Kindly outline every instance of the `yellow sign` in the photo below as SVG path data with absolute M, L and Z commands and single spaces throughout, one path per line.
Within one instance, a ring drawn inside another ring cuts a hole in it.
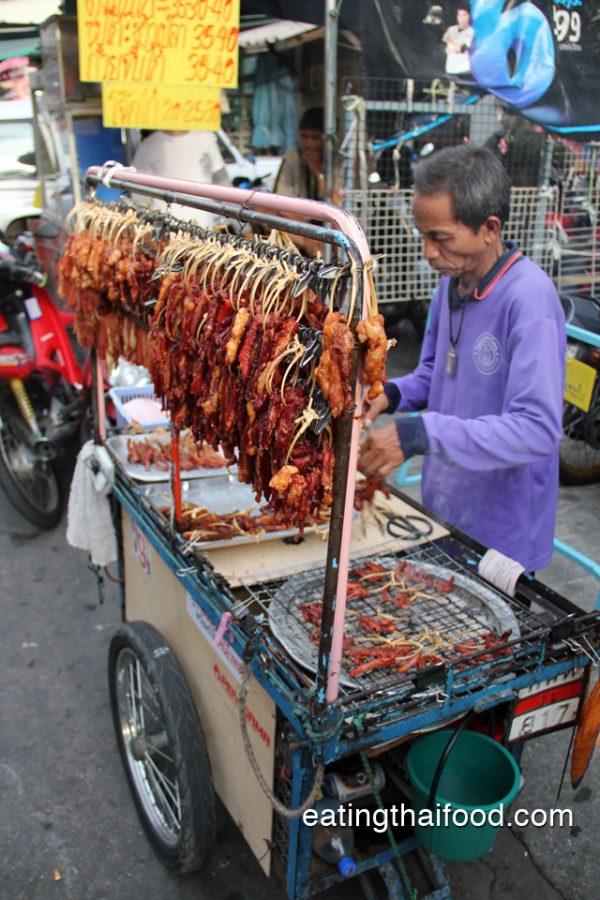
M 85 82 L 118 82 L 222 87 L 231 88 L 237 86 L 238 66 L 239 0 L 78 0 L 78 20 L 80 79 Z
M 120 83 L 115 82 L 102 84 L 102 99 L 103 123 L 105 127 L 175 130 L 206 130 L 215 131 L 220 128 L 221 122 L 220 89 L 170 85 L 151 85 Z
M 578 360 L 568 357 L 566 367 L 566 381 L 564 397 L 567 402 L 572 404 L 586 412 L 589 410 L 596 377 L 597 374 L 595 369 Z

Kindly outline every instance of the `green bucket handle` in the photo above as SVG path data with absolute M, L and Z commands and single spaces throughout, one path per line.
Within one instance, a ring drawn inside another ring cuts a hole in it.
M 459 724 L 452 733 L 439 759 L 431 784 L 428 802 L 428 807 L 431 812 L 435 811 L 435 800 L 439 783 L 448 758 L 458 739 L 475 712 L 473 709 Z

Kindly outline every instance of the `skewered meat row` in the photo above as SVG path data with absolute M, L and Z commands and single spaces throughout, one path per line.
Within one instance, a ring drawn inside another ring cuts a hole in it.
M 88 229 L 69 236 L 64 254 L 58 264 L 58 292 L 75 312 L 74 328 L 79 343 L 86 348 L 97 347 L 100 356 L 114 362 L 121 355 L 138 364 L 146 364 L 145 339 L 143 327 L 125 314 L 134 315 L 143 322 L 147 317 L 145 303 L 151 300 L 156 288 L 153 278 L 155 270 L 155 259 L 133 244 L 130 238 L 121 238 L 115 244 L 93 235 Z
M 285 530 L 286 526 L 277 519 L 273 512 L 264 509 L 254 514 L 252 512 L 236 510 L 226 514 L 219 514 L 212 512 L 205 508 L 185 502 L 182 509 L 182 520 L 177 526 L 178 530 L 186 540 L 196 543 L 231 539 L 237 537 L 257 536 L 264 532 L 276 532 Z M 170 507 L 164 507 L 159 510 L 167 519 L 170 515 Z
M 112 361 L 120 355 L 151 369 L 157 394 L 169 410 L 175 429 L 191 429 L 195 439 L 223 449 L 229 461 L 238 460 L 238 479 L 253 485 L 257 499 L 264 497 L 281 521 L 299 526 L 332 504 L 334 457 L 329 428 L 311 428 L 330 408 L 333 418 L 349 413 L 352 407 L 351 368 L 356 341 L 343 313 L 326 307 L 307 285 L 295 292 L 301 276 L 287 264 L 231 243 L 224 245 L 215 240 L 197 241 L 181 233 L 154 232 L 142 214 L 83 203 L 76 216 L 81 230 L 71 235 L 59 267 L 59 290 L 76 313 L 76 332 L 83 347 L 98 347 L 99 355 Z M 373 379 L 372 391 L 384 380 L 386 341 L 373 304 L 367 322 L 357 334 L 367 348 L 363 380 Z M 149 336 L 144 334 L 148 305 L 157 296 Z M 309 353 L 306 334 L 314 334 L 321 353 Z
M 248 308 L 249 298 L 240 297 L 238 310 L 217 283 L 211 293 L 199 285 L 173 275 L 160 293 L 149 338 L 151 350 L 151 370 L 157 393 L 164 397 L 175 428 L 190 428 L 196 439 L 220 447 L 230 460 L 238 459 L 238 479 L 253 485 L 258 500 L 264 496 L 283 522 L 301 527 L 306 520 L 331 505 L 334 459 L 330 437 L 325 433 L 318 437 L 308 430 L 311 386 L 307 378 L 292 384 L 289 358 L 297 347 L 299 299 L 289 304 L 296 316 L 272 312 L 264 315 L 260 302 L 255 304 L 254 313 Z M 314 301 L 310 304 L 313 323 L 325 314 Z

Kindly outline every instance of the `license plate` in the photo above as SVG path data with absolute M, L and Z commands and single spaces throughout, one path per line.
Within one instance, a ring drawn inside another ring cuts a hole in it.
M 565 386 L 564 399 L 585 412 L 589 411 L 597 373 L 594 368 L 576 359 L 568 358 L 566 364 L 566 382 Z
M 577 721 L 578 713 L 586 682 L 584 668 L 578 668 L 519 691 L 518 698 L 513 706 L 511 719 L 507 731 L 507 742 L 522 741 L 539 734 L 571 726 Z

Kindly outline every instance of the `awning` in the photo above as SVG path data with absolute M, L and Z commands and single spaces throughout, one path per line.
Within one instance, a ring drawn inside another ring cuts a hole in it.
M 59 13 L 60 0 L 3 0 L 0 4 L 0 24 L 39 24 L 51 16 Z
M 241 31 L 239 35 L 239 46 L 247 53 L 258 53 L 265 52 L 270 49 L 285 49 L 296 44 L 322 37 L 324 33 L 324 28 L 303 22 L 282 20 Z
M 0 60 L 3 60 L 16 57 L 27 57 L 33 54 L 39 53 L 40 47 L 39 35 L 35 32 L 30 35 L 17 38 L 3 39 L 0 32 Z

